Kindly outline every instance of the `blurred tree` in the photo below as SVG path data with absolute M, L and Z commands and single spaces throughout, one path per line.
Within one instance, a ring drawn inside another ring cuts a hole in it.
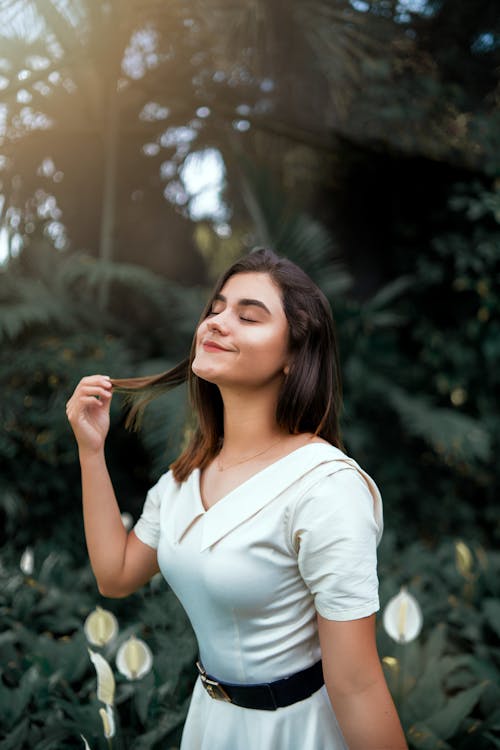
M 158 270 L 186 278 L 203 278 L 203 266 L 190 237 L 190 195 L 182 175 L 187 157 L 208 147 L 218 148 L 224 155 L 233 225 L 249 221 L 233 169 L 232 142 L 237 141 L 251 159 L 264 160 L 298 199 L 313 205 L 319 190 L 335 178 L 335 160 L 345 140 L 379 150 L 421 155 L 483 170 L 495 168 L 498 45 L 490 3 L 482 2 L 473 25 L 463 8 L 448 15 L 445 3 L 327 2 L 312 0 L 288 3 L 286 11 L 277 3 L 200 0 L 166 6 L 159 2 L 97 5 L 92 2 L 25 2 L 5 0 L 0 8 L 4 100 L 7 106 L 3 142 L 3 226 L 25 239 L 32 233 L 33 215 L 41 214 L 54 240 L 112 258 L 114 243 L 119 259 L 146 261 Z M 459 55 L 443 52 L 449 45 L 440 43 L 460 25 L 469 29 L 467 59 L 481 78 L 481 87 L 460 72 Z M 307 179 L 296 179 L 297 169 L 306 171 Z M 320 162 L 308 155 L 320 152 Z M 33 175 L 34 164 L 42 174 Z

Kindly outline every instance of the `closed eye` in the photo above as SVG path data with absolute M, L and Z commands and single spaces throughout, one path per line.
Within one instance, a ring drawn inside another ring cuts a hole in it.
M 240 320 L 241 320 L 245 322 L 255 323 L 259 322 L 259 321 L 252 319 L 247 318 L 243 316 L 240 316 Z

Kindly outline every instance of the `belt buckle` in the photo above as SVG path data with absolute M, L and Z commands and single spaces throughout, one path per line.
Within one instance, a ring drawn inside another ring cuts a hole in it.
M 233 702 L 219 682 L 208 677 L 206 671 L 200 662 L 197 660 L 196 665 L 198 669 L 203 686 L 211 698 L 228 702 Z

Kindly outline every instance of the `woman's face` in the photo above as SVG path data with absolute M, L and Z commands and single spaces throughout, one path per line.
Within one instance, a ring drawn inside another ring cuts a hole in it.
M 196 352 L 192 367 L 193 372 L 201 378 L 218 385 L 246 388 L 260 387 L 282 379 L 288 360 L 288 325 L 283 308 L 280 291 L 267 273 L 245 272 L 230 277 L 214 300 L 209 314 L 198 327 L 196 338 Z

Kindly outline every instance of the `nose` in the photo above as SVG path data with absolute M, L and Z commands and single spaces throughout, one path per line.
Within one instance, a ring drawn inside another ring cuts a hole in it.
M 219 313 L 215 316 L 207 319 L 207 327 L 209 331 L 215 331 L 222 335 L 228 334 L 228 327 L 226 318 L 224 313 Z

